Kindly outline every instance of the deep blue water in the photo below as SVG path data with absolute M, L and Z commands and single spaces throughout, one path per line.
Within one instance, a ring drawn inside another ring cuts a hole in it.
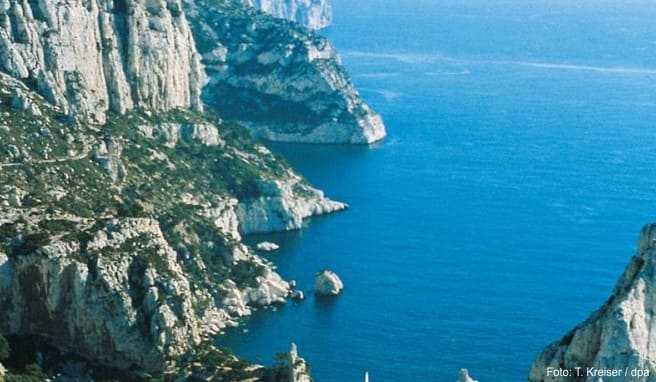
M 363 370 L 369 370 L 373 381 L 453 381 L 460 367 L 467 367 L 481 381 L 524 381 L 536 353 L 582 320 L 603 302 L 632 254 L 640 226 L 656 220 L 656 22 L 656 3 L 644 1 L 467 1 L 334 0 L 336 24 L 324 33 L 333 40 L 362 95 L 383 115 L 389 130 L 389 139 L 373 147 L 277 145 L 271 146 L 331 197 L 351 204 L 349 212 L 312 220 L 304 231 L 266 236 L 282 245 L 282 250 L 271 256 L 285 277 L 297 280 L 310 297 L 304 302 L 256 314 L 244 327 L 224 340 L 240 355 L 269 364 L 273 354 L 296 342 L 319 382 L 361 381 Z M 311 291 L 313 274 L 326 266 L 340 273 L 346 285 L 345 294 L 332 302 L 315 301 Z

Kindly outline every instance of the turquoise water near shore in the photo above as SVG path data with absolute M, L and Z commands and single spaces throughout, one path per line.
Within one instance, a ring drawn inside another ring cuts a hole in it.
M 656 6 L 646 1 L 533 1 L 460 1 L 334 0 L 335 25 L 321 33 L 331 38 L 362 94 L 385 119 L 390 137 L 373 147 L 293 145 L 269 145 L 332 198 L 351 204 L 347 212 L 311 220 L 303 231 L 248 238 L 253 242 L 265 239 L 279 243 L 283 249 L 269 256 L 287 279 L 296 279 L 309 299 L 255 314 L 243 327 L 229 334 L 222 342 L 249 359 L 270 365 L 272 356 L 296 342 L 319 382 L 361 381 L 365 369 L 370 371 L 372 381 L 453 381 L 462 366 L 482 381 L 524 381 L 533 358 L 549 343 L 557 339 L 603 303 L 634 250 L 640 226 L 656 220 L 656 22 Z M 342 276 L 346 286 L 344 295 L 332 301 L 316 300 L 311 293 L 313 273 L 328 266 Z

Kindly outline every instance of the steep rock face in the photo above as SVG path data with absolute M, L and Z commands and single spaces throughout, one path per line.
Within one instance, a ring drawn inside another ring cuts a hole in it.
M 601 378 L 606 381 L 624 380 L 639 381 L 656 381 L 656 333 L 653 329 L 656 325 L 654 314 L 656 307 L 656 225 L 651 225 L 644 228 L 641 233 L 637 252 L 619 280 L 611 296 L 601 308 L 559 341 L 548 346 L 534 363 L 528 380 L 533 382 L 544 381 L 584 381 L 597 382 L 600 378 L 587 373 L 589 369 L 600 371 L 622 371 L 620 377 Z M 571 370 L 573 376 L 558 374 L 563 370 Z M 630 375 L 631 371 L 643 373 L 642 377 Z M 580 368 L 580 377 L 575 371 Z M 624 374 L 627 369 L 629 374 Z
M 102 0 L 57 2 L 42 0 L 0 0 L 0 69 L 32 86 L 52 103 L 63 108 L 67 114 L 99 122 L 105 122 L 105 113 L 110 110 L 120 113 L 138 107 L 156 110 L 167 110 L 177 107 L 201 108 L 200 89 L 204 80 L 198 54 L 195 49 L 192 35 L 183 12 L 180 0 Z
M 357 92 L 329 42 L 325 39 L 288 21 L 274 18 L 229 0 L 190 0 L 185 2 L 189 19 L 210 80 L 204 91 L 204 100 L 227 118 L 236 120 L 248 127 L 256 137 L 277 141 L 317 143 L 347 143 L 366 144 L 382 139 L 386 134 L 382 119 L 365 103 Z
M 84 251 L 74 242 L 53 240 L 32 253 L 10 258 L 0 254 L 0 268 L 12 277 L 2 279 L 0 293 L 3 297 L 2 332 L 12 335 L 27 335 L 36 333 L 51 340 L 63 352 L 78 352 L 103 364 L 125 369 L 137 364 L 149 371 L 161 369 L 167 357 L 182 355 L 191 346 L 199 343 L 203 334 L 203 323 L 193 310 L 191 288 L 176 258 L 176 254 L 168 245 L 156 221 L 148 219 L 126 219 L 121 221 L 113 221 L 97 232 Z
M 275 17 L 291 20 L 305 26 L 310 29 L 320 29 L 329 26 L 332 22 L 332 8 L 328 0 L 243 0 L 244 4 L 257 8 Z

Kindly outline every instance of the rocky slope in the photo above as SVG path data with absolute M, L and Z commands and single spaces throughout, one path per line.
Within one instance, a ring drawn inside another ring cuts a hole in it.
M 108 369 L 127 378 L 144 378 L 148 376 L 233 375 L 240 377 L 263 375 L 261 368 L 252 368 L 211 344 L 211 338 L 261 306 L 283 303 L 293 288 L 276 273 L 273 265 L 259 257 L 241 242 L 242 232 L 298 228 L 304 217 L 345 207 L 327 199 L 262 146 L 253 144 L 244 129 L 215 117 L 184 110 L 173 110 L 156 114 L 135 111 L 122 116 L 109 113 L 104 126 L 66 119 L 65 107 L 52 104 L 13 77 L 0 73 L 0 280 L 0 333 L 12 338 L 14 344 L 34 337 L 51 351 L 39 350 L 49 371 L 62 369 L 61 360 L 79 359 L 94 368 Z
M 288 21 L 274 18 L 231 0 L 187 0 L 187 16 L 191 23 L 200 53 L 210 79 L 204 90 L 204 100 L 226 118 L 237 121 L 250 128 L 256 137 L 277 141 L 319 143 L 347 143 L 366 144 L 382 139 L 386 134 L 382 119 L 362 100 L 342 66 L 333 48 L 326 39 Z
M 267 369 L 243 362 L 228 351 L 214 346 L 214 337 L 258 308 L 281 303 L 300 294 L 276 272 L 274 265 L 260 257 L 242 242 L 242 234 L 301 228 L 304 218 L 345 209 L 346 205 L 328 199 L 263 146 L 254 143 L 248 130 L 228 120 L 243 121 L 257 136 L 288 141 L 368 143 L 384 137 L 382 121 L 359 97 L 326 41 L 291 22 L 277 19 L 232 1 L 200 0 L 183 4 L 178 0 L 92 0 L 88 1 L 0 0 L 0 340 L 6 336 L 13 351 L 0 360 L 8 368 L 10 381 L 20 372 L 39 380 L 59 374 L 78 380 L 147 380 L 308 381 L 307 366 L 293 348 L 288 357 L 290 368 Z M 206 78 L 198 48 L 212 78 L 204 93 L 221 116 L 204 111 L 201 93 Z
M 637 253 L 632 259 L 617 284 L 611 296 L 602 307 L 561 339 L 547 347 L 534 363 L 530 373 L 529 381 L 588 381 L 592 382 L 605 381 L 656 381 L 656 333 L 653 329 L 656 325 L 654 314 L 656 307 L 656 225 L 650 225 L 643 229 L 640 236 Z M 604 375 L 598 373 L 612 373 Z
M 273 16 L 294 21 L 310 29 L 320 29 L 329 26 L 332 22 L 332 8 L 328 0 L 243 0 L 244 4 L 254 7 Z

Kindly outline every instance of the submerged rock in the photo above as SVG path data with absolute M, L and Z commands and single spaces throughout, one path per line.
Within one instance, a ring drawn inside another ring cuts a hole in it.
M 315 280 L 315 291 L 318 295 L 329 296 L 336 296 L 340 294 L 344 287 L 343 283 L 337 274 L 329 270 L 325 270 L 316 275 Z
M 581 370 L 582 375 L 577 381 L 596 382 L 607 377 L 596 373 L 621 371 L 620 377 L 612 377 L 608 380 L 654 381 L 656 377 L 656 337 L 653 330 L 656 325 L 656 241 L 656 225 L 650 225 L 642 229 L 639 241 L 637 253 L 631 260 L 618 282 L 611 296 L 602 307 L 560 340 L 548 346 L 535 361 L 531 369 L 529 382 L 558 382 L 573 381 L 572 377 L 564 374 L 562 370 Z M 589 374 L 590 369 L 594 374 Z M 628 371 L 628 375 L 623 374 Z
M 260 251 L 266 252 L 270 252 L 278 250 L 280 246 L 274 243 L 270 242 L 262 242 L 257 244 L 256 248 Z
M 466 369 L 461 369 L 459 373 L 459 377 L 457 381 L 458 382 L 478 382 L 478 381 L 473 379 L 469 374 L 468 370 Z
M 275 17 L 287 19 L 298 23 L 310 29 L 320 29 L 329 26 L 332 22 L 332 8 L 329 0 L 242 0 L 245 4 L 259 9 Z

